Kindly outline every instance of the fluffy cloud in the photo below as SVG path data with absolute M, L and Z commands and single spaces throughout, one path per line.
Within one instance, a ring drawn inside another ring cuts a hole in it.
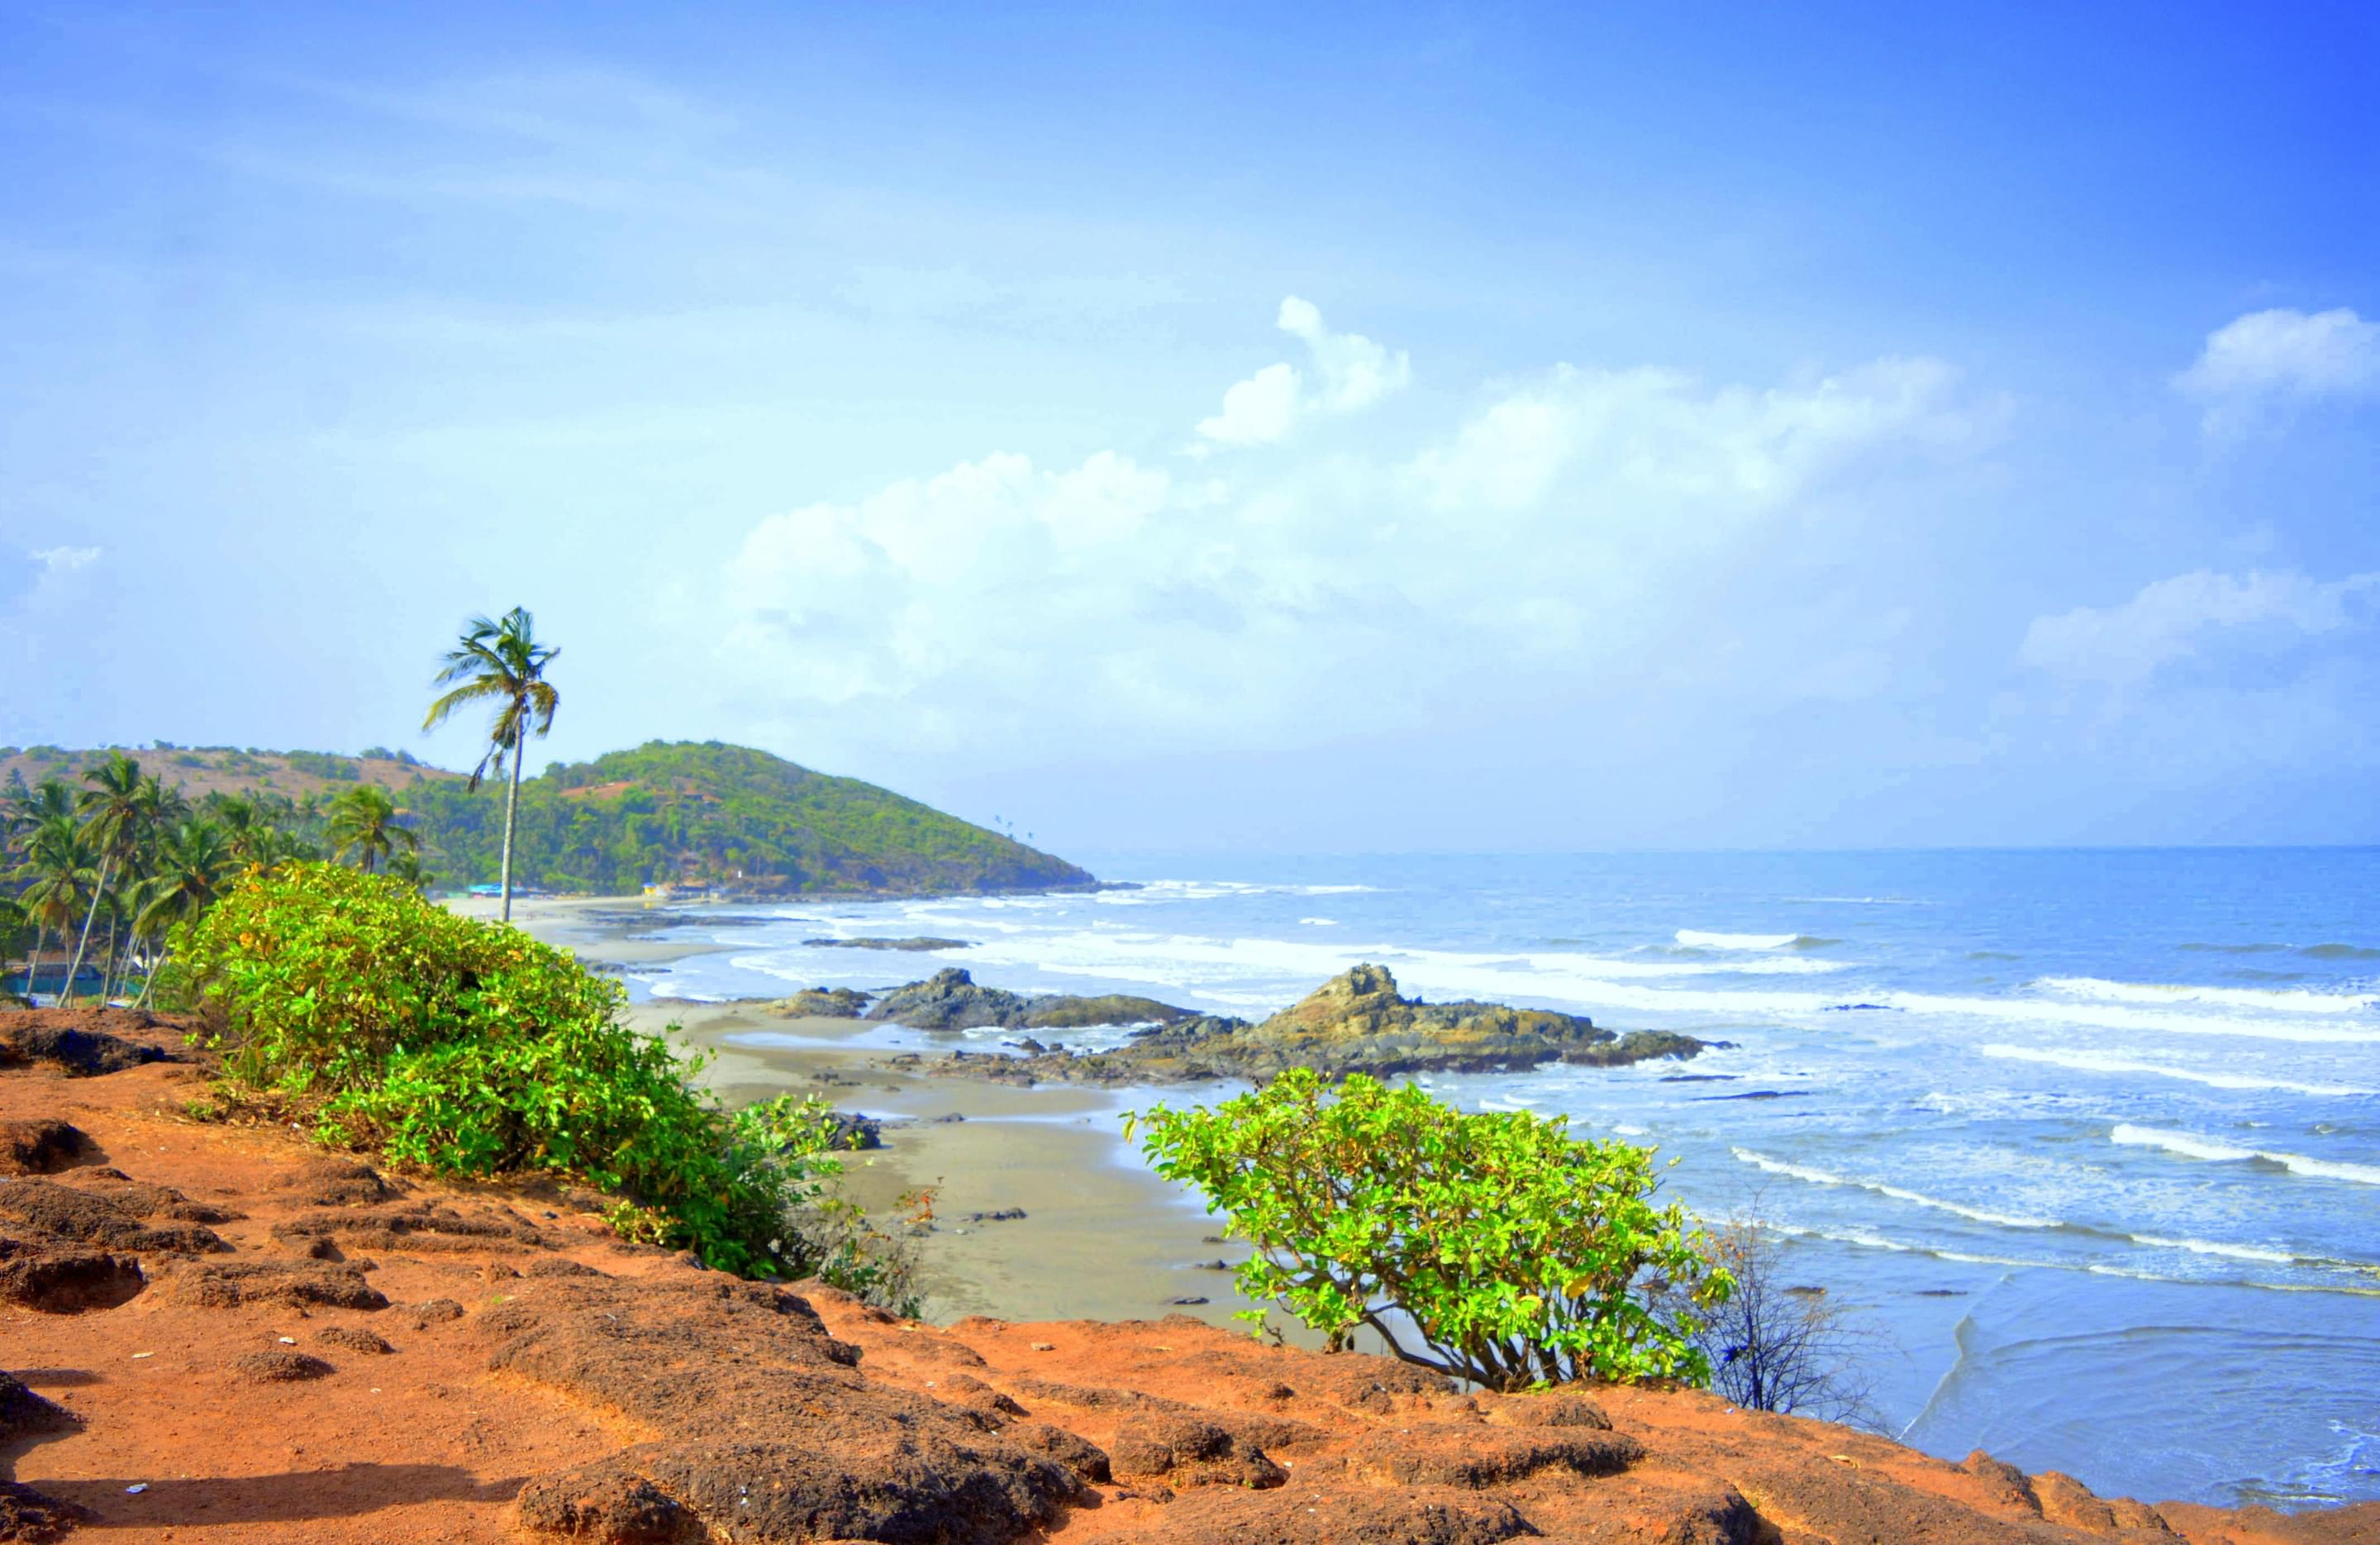
M 2380 386 L 2380 324 L 2363 321 L 2353 310 L 2340 308 L 2312 314 L 2285 308 L 2248 313 L 2209 335 L 2199 359 L 2175 380 L 2178 388 L 2207 404 L 2204 424 L 2211 434 L 2235 431 L 2252 422 L 2265 403 L 2366 392 Z
M 1558 367 L 1502 387 L 1436 432 L 1322 455 L 1269 457 L 1213 476 L 1194 454 L 1168 467 L 1106 450 L 1066 468 L 1003 453 L 891 485 L 855 502 L 810 505 L 768 517 L 751 530 L 685 620 L 713 640 L 741 722 L 810 742 L 828 717 L 880 743 L 963 749 L 984 764 L 1024 760 L 1048 745 L 1251 750 L 1315 744 L 1477 702 L 1480 693 L 1608 691 L 1614 683 L 1647 683 L 1730 651 L 1748 658 L 1718 667 L 1753 697 L 1799 659 L 1843 661 L 1815 695 L 1840 701 L 1880 691 L 1896 666 L 1871 626 L 1814 602 L 1783 624 L 1796 638 L 1743 645 L 1731 585 L 1772 589 L 1852 503 L 1866 470 L 1964 449 L 1978 421 L 1938 361 L 1889 359 L 1767 387 L 1705 386 L 1679 371 Z M 1249 432 L 1306 412 L 1351 411 L 1403 382 L 1403 359 L 1325 330 L 1311 307 L 1285 306 L 1281 324 L 1315 343 L 1315 375 L 1293 400 L 1266 396 L 1266 373 L 1232 389 L 1225 416 Z
M 2103 608 L 2082 607 L 2034 619 L 2020 651 L 2026 663 L 2067 680 L 2125 687 L 2143 683 L 2169 665 L 2220 651 L 2277 653 L 2314 639 L 2368 626 L 2380 603 L 2380 572 L 2354 574 L 2333 581 L 2319 581 L 2294 571 L 2227 574 L 2200 570 L 2149 583 L 2124 603 Z
M 1659 369 L 1585 370 L 1559 365 L 1541 381 L 1515 389 L 1463 426 L 1449 444 L 1425 451 L 1411 463 L 1413 477 L 1433 504 L 1442 508 L 1527 509 L 1541 502 L 1567 468 L 1584 467 L 1615 497 L 1665 496 L 1724 506 L 1769 505 L 1791 497 L 1843 456 L 1908 435 L 1944 444 L 1970 437 L 1977 423 L 1950 402 L 1955 373 L 1937 359 L 1888 359 L 1799 385 L 1756 391 L 1740 386 L 1705 392 L 1689 375 Z
M 45 574 L 64 574 L 84 567 L 96 561 L 102 554 L 101 548 L 59 546 L 32 552 L 28 556 L 42 566 Z
M 1269 366 L 1226 390 L 1221 412 L 1198 423 L 1197 432 L 1210 442 L 1232 446 L 1269 444 L 1283 440 L 1306 416 L 1353 413 L 1369 407 L 1410 383 L 1410 359 L 1358 334 L 1329 332 L 1317 306 L 1293 295 L 1281 301 L 1275 326 L 1305 343 L 1314 376 L 1310 383 L 1305 373 L 1286 362 Z

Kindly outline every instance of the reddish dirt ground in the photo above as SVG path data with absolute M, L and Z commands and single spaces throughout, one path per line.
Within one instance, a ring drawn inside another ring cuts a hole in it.
M 182 1113 L 205 1086 L 170 1026 L 127 1014 L 0 1014 L 0 1539 L 221 1542 L 852 1540 L 1485 1545 L 1509 1539 L 1714 1545 L 2122 1540 L 2264 1545 L 2380 1540 L 2380 1505 L 2298 1517 L 2102 1500 L 2055 1472 L 2028 1477 L 1979 1454 L 1957 1466 L 1838 1426 L 1740 1412 L 1706 1394 L 1597 1387 L 1514 1398 L 1464 1393 L 1389 1359 L 1268 1347 L 1194 1321 L 913 1324 L 835 1294 L 742 1283 L 612 1236 L 585 1192 L 463 1189 L 384 1176 L 284 1131 L 200 1124 Z

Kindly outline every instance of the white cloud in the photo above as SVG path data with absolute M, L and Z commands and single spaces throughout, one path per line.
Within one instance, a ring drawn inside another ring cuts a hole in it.
M 28 555 L 42 566 L 45 574 L 62 574 L 84 567 L 99 559 L 103 550 L 97 547 L 78 547 L 59 546 L 32 552 Z
M 2178 388 L 2207 404 L 2204 427 L 2214 435 L 2235 432 L 2254 421 L 2263 405 L 2274 401 L 2355 394 L 2380 386 L 2380 323 L 2364 322 L 2353 310 L 2341 308 L 2311 314 L 2288 308 L 2248 313 L 2209 335 L 2198 360 L 2175 379 Z
M 1423 452 L 1409 468 L 1432 503 L 1445 509 L 1524 509 L 1535 505 L 1573 463 L 1594 468 L 1597 482 L 1615 503 L 1661 494 L 1718 505 L 1766 505 L 1791 497 L 1843 456 L 1890 440 L 1911 436 L 1938 444 L 1968 438 L 1977 427 L 1972 416 L 1950 402 L 1956 373 L 1938 360 L 1896 358 L 1804 384 L 1757 391 L 1737 386 L 1705 392 L 1689 375 L 1661 369 L 1583 370 L 1565 365 L 1496 402 L 1463 427 L 1450 444 Z
M 1499 689 L 1605 690 L 1611 682 L 1647 682 L 1734 649 L 1743 663 L 1722 667 L 1745 691 L 1813 695 L 1795 661 L 1821 663 L 1828 701 L 1874 696 L 1892 684 L 1900 656 L 1852 612 L 1815 606 L 1774 625 L 1793 636 L 1743 640 L 1742 609 L 1716 598 L 1732 584 L 1779 582 L 1753 555 L 1803 548 L 1843 517 L 1855 464 L 1965 446 L 1976 429 L 1946 366 L 1927 360 L 1887 360 L 1771 387 L 1703 386 L 1678 371 L 1556 369 L 1493 395 L 1465 419 L 1419 439 L 1269 458 L 1214 476 L 1102 451 L 1067 468 L 999 453 L 845 503 L 811 505 L 763 519 L 678 623 L 714 644 L 738 723 L 808 743 L 821 723 L 865 726 L 844 742 L 855 760 L 872 747 L 945 748 L 987 765 L 1077 742 L 1101 750 L 1273 750 L 1408 722 L 1475 690 L 1461 684 L 1488 669 Z M 1396 369 L 1353 355 L 1298 401 L 1383 390 Z M 1245 394 L 1229 400 L 1225 417 L 1255 437 L 1282 399 Z
M 1285 438 L 1301 414 L 1302 376 L 1292 365 L 1277 362 L 1226 389 L 1221 412 L 1198 423 L 1197 432 L 1208 439 L 1228 445 L 1267 444 Z
M 1314 376 L 1311 391 L 1305 374 L 1288 363 L 1274 363 L 1226 390 L 1221 413 L 1200 421 L 1196 432 L 1208 440 L 1227 446 L 1269 444 L 1282 440 L 1308 415 L 1347 414 L 1363 410 L 1411 383 L 1410 359 L 1360 335 L 1330 333 L 1317 306 L 1293 295 L 1281 301 L 1275 325 L 1306 344 Z
M 2033 620 L 2021 648 L 2024 663 L 2068 680 L 2121 687 L 2143 683 L 2167 665 L 2218 651 L 2277 652 L 2318 637 L 2368 625 L 2380 602 L 2380 571 L 2320 582 L 2296 571 L 2252 571 L 2242 576 L 2199 570 L 2149 583 L 2123 603 L 2105 608 L 2082 607 Z

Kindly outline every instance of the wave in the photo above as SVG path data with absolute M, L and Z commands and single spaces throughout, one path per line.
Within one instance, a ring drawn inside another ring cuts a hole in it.
M 1330 927 L 1339 926 L 1337 920 L 1330 918 L 1317 916 L 1302 918 L 1298 920 L 1301 926 Z
M 1216 880 L 1160 879 L 1136 882 L 1132 888 L 1096 892 L 1089 899 L 1105 906 L 1129 906 L 1265 895 L 1318 896 L 1376 893 L 1377 887 L 1356 883 L 1293 884 Z
M 1845 1176 L 1823 1170 L 1773 1159 L 1740 1147 L 1730 1150 L 1737 1159 L 1770 1174 L 1779 1174 L 1814 1184 L 1861 1189 L 1915 1205 L 1956 1214 L 1976 1222 L 2019 1229 L 2054 1229 L 2066 1226 L 2063 1221 L 1998 1212 L 1971 1207 L 1883 1183 Z
M 2311 958 L 2331 960 L 2380 960 L 2380 949 L 2340 943 L 2326 943 L 2305 946 L 2276 942 L 2228 943 L 2191 942 L 2179 944 L 2178 949 L 2185 952 L 2243 955 L 2292 952 Z
M 2380 1094 L 2380 1089 L 2349 1085 L 2314 1083 L 2250 1075 L 2211 1072 L 2093 1053 L 1995 1044 L 1980 1045 L 1977 1052 L 1985 1057 L 2037 1063 L 2089 1072 L 2129 1073 L 2179 1079 L 2217 1088 L 2238 1089 L 2268 1089 L 2316 1096 L 2369 1096 Z
M 1929 906 L 1934 904 L 1920 899 L 1893 896 L 1857 896 L 1821 895 L 1817 896 L 1793 896 L 1782 898 L 1791 904 L 1888 906 Z
M 2341 992 L 2302 989 L 2229 988 L 2188 984 L 2133 983 L 2092 978 L 2043 978 L 2032 985 L 2040 990 L 2097 1001 L 2153 1004 L 2192 1003 L 2298 1013 L 2334 1014 L 2363 1014 L 2373 1012 L 2376 1004 L 2369 992 Z
M 1738 1148 L 1734 1155 L 1764 1170 L 1819 1184 L 1852 1186 L 1910 1201 L 1982 1222 L 2023 1228 L 2064 1230 L 2143 1247 L 2272 1265 L 2315 1268 L 2370 1274 L 2380 1268 L 2362 1262 L 2298 1252 L 2279 1247 L 2129 1232 L 2051 1220 L 2015 1218 L 1965 1207 L 1888 1186 L 1836 1175 L 1821 1170 L 1774 1160 Z M 2159 1281 L 2187 1281 L 2108 1264 L 1978 1255 L 1929 1245 L 1911 1244 L 1860 1231 L 1832 1231 L 1785 1224 L 1767 1224 L 1783 1234 L 1818 1237 L 1900 1252 L 1915 1252 L 1966 1263 L 2014 1266 L 2046 1266 Z
M 2117 1030 L 2240 1037 L 2314 1044 L 2380 1044 L 2380 1023 L 2365 1028 L 2256 1014 L 2223 1015 L 2190 1012 L 2191 1005 L 2178 1002 L 2171 1006 L 2183 1012 L 2158 1012 L 2126 1003 L 2060 1000 L 2040 997 L 1961 997 L 1905 992 L 1883 994 L 1878 1001 L 1914 1012 L 1962 1014 L 2010 1022 L 2042 1024 L 2063 1028 L 2088 1027 Z
M 2214 1162 L 2259 1162 L 2278 1166 L 2303 1176 L 2380 1186 L 2380 1166 L 2322 1160 L 2296 1154 L 2241 1148 L 2189 1134 L 2119 1124 L 2111 1130 L 2110 1140 L 2121 1145 L 2155 1147 L 2185 1157 Z
M 1682 929 L 1673 934 L 1675 943 L 1686 947 L 1739 951 L 1765 951 L 1789 948 L 1810 949 L 1832 945 L 1841 941 L 1795 933 L 1771 934 L 1730 933 Z

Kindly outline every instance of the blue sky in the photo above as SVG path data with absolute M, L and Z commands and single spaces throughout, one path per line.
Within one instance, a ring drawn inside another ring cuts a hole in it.
M 1052 847 L 1354 849 L 2380 840 L 2380 25 L 2368 7 L 2038 7 L 1950 18 L 1925 7 L 1268 8 L 976 8 L 0 7 L 0 741 L 398 745 L 468 762 L 464 733 L 415 736 L 433 655 L 465 614 L 527 603 L 565 650 L 553 755 L 578 758 L 656 736 L 738 739 L 1037 832 Z

